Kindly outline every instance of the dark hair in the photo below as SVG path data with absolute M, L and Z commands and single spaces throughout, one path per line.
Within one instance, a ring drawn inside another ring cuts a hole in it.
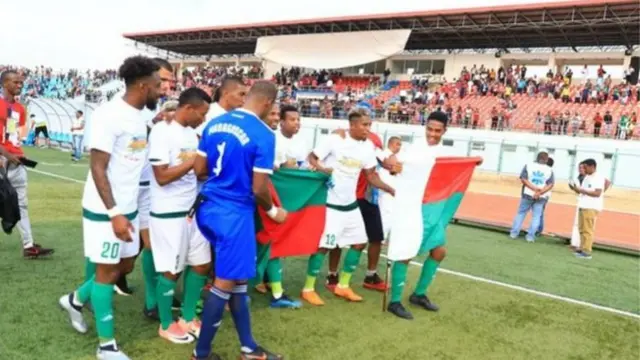
M 547 163 L 549 157 L 547 152 L 542 151 L 538 153 L 536 159 L 539 162 L 544 160 L 546 164 L 546 161 Z
M 180 94 L 178 101 L 178 107 L 189 105 L 199 105 L 204 102 L 209 104 L 213 101 L 210 96 L 203 90 L 199 88 L 195 87 L 191 87 Z
M 249 91 L 247 95 L 248 98 L 255 97 L 263 97 L 272 102 L 274 102 L 277 96 L 278 91 L 276 86 L 273 82 L 264 80 L 259 81 L 255 82 Z
M 550 157 L 549 157 L 547 161 L 547 165 L 550 167 L 553 167 L 554 163 L 554 159 Z
M 387 144 L 391 144 L 392 142 L 397 141 L 401 142 L 402 141 L 400 137 L 396 136 L 392 136 L 388 139 Z
M 590 158 L 588 159 L 587 159 L 580 163 L 583 164 L 585 166 L 590 166 L 597 167 L 597 163 L 594 159 Z
M 157 57 L 152 59 L 159 67 L 166 70 L 170 72 L 173 72 L 173 68 L 171 64 L 165 59 Z
M 233 84 L 240 85 L 244 85 L 244 80 L 239 76 L 228 75 L 223 78 L 221 83 L 219 87 L 215 90 L 213 100 L 213 102 L 219 102 L 221 98 L 222 94 L 222 91 L 227 89 L 227 88 Z
M 139 80 L 153 75 L 153 73 L 158 71 L 160 68 L 156 62 L 149 58 L 144 56 L 139 55 L 126 58 L 118 71 L 118 76 L 124 80 L 126 86 L 130 86 Z
M 447 126 L 448 122 L 448 115 L 445 113 L 441 111 L 436 111 L 431 113 L 427 119 L 427 121 L 432 121 L 430 120 L 437 121 L 443 123 L 445 127 Z
M 291 105 L 285 105 L 280 108 L 280 119 L 283 120 L 284 120 L 287 112 L 299 112 L 297 108 L 295 106 Z
M 353 121 L 361 119 L 361 118 L 369 116 L 369 112 L 364 108 L 360 107 L 361 108 L 356 108 L 349 113 L 348 115 L 348 119 L 350 122 Z
M 77 110 L 76 112 L 80 114 L 81 115 L 83 115 L 84 114 L 82 110 Z
M 11 75 L 18 75 L 18 72 L 10 69 L 11 70 L 5 70 L 0 76 L 0 84 L 4 84 L 8 79 L 8 76 Z

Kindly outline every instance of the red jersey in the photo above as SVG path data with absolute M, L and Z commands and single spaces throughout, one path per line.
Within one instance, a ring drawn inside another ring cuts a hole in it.
M 20 156 L 24 155 L 21 146 L 20 128 L 26 125 L 26 110 L 23 105 L 17 102 L 10 103 L 4 99 L 0 98 L 0 146 L 3 146 L 9 153 Z
M 366 192 L 368 184 L 364 171 L 360 174 L 357 185 L 356 194 L 357 199 L 364 199 Z M 369 135 L 369 140 L 374 144 L 375 148 L 379 149 L 383 149 L 382 142 L 380 138 L 376 134 L 371 132 Z

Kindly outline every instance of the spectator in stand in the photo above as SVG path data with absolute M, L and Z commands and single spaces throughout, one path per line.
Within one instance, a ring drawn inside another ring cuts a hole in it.
M 574 137 L 578 135 L 579 130 L 582 123 L 582 119 L 579 113 L 577 112 L 575 112 L 573 117 L 571 120 L 571 124 L 572 134 Z
M 552 133 L 552 125 L 554 121 L 553 122 L 553 117 L 550 111 L 548 111 L 544 119 L 544 134 L 547 135 L 551 135 Z
M 602 114 L 601 116 L 599 111 L 598 113 L 597 111 L 596 116 L 593 117 L 593 137 L 600 137 L 600 130 L 602 127 L 602 123 L 603 119 L 602 118 Z
M 604 116 L 604 136 L 607 137 L 611 135 L 611 129 L 613 122 L 613 118 L 611 114 L 610 110 L 607 110 Z
M 48 249 L 34 243 L 28 209 L 28 197 L 27 193 L 28 185 L 27 172 L 25 166 L 21 164 L 20 159 L 25 157 L 21 147 L 21 142 L 26 134 L 26 108 L 16 100 L 22 91 L 24 81 L 22 76 L 15 70 L 5 70 L 0 76 L 0 82 L 3 88 L 0 97 L 0 132 L 1 136 L 0 146 L 6 163 L 7 178 L 17 192 L 21 219 L 18 224 L 18 229 L 22 236 L 23 248 L 23 258 L 28 259 L 37 259 L 48 256 L 54 253 L 54 249 Z
M 629 121 L 629 117 L 628 113 L 623 113 L 617 125 L 616 134 L 616 138 L 618 138 L 622 140 L 625 140 L 628 132 Z

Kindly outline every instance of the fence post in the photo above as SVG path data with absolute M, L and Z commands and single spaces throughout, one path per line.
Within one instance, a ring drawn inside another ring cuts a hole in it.
M 470 157 L 471 155 L 471 151 L 473 139 L 473 137 L 471 136 L 468 141 L 467 150 L 467 157 Z
M 383 136 L 383 148 L 386 148 L 388 132 L 388 130 L 385 130 Z
M 498 164 L 497 169 L 497 173 L 500 174 L 501 174 L 502 170 L 503 154 L 503 149 L 504 139 L 501 139 L 500 143 L 499 154 Z
M 569 179 L 570 180 L 574 179 L 574 172 L 576 167 L 577 151 L 577 143 L 574 147 L 574 153 L 572 159 L 570 170 Z
M 316 125 L 315 126 L 314 131 L 313 144 L 313 148 L 317 147 L 316 146 L 317 136 L 318 127 L 320 126 Z
M 613 155 L 611 170 L 610 178 L 611 184 L 615 184 L 615 175 L 618 161 L 619 149 L 620 148 L 616 148 L 615 152 Z

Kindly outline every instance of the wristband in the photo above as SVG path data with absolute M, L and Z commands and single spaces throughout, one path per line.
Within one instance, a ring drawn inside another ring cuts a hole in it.
M 269 217 L 273 219 L 278 213 L 279 208 L 275 206 L 272 206 L 266 213 Z
M 121 211 L 119 210 L 117 206 L 114 206 L 114 207 L 108 210 L 107 209 L 107 214 L 110 219 L 111 219 L 119 215 L 122 215 Z

